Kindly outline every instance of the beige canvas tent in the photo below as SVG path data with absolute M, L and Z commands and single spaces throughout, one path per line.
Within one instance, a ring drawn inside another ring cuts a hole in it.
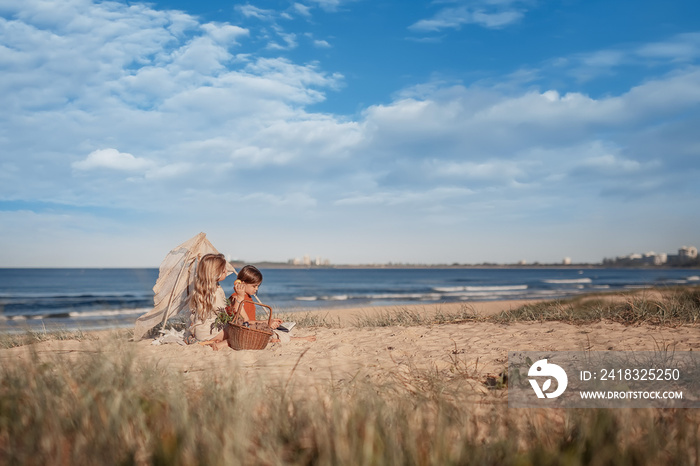
M 134 340 L 137 341 L 141 339 L 153 328 L 159 324 L 163 325 L 168 319 L 188 310 L 188 297 L 192 288 L 198 261 L 204 255 L 218 252 L 206 237 L 205 233 L 201 233 L 171 250 L 160 265 L 159 276 L 153 289 L 154 293 L 154 305 L 153 309 L 139 317 L 135 322 L 134 331 Z M 227 262 L 227 275 L 237 273 L 233 266 Z

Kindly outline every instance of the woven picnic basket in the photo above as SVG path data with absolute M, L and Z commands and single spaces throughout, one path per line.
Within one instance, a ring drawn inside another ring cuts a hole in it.
M 244 300 L 239 303 L 233 315 L 233 320 L 227 324 L 228 326 L 226 333 L 229 346 L 235 350 L 260 350 L 265 349 L 273 333 L 271 328 L 272 310 L 270 306 L 248 300 Z M 266 308 L 269 313 L 267 324 L 253 323 L 244 326 L 243 319 L 237 319 L 245 302 Z

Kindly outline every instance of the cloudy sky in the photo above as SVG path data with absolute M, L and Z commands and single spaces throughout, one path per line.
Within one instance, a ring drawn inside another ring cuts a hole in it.
M 402 262 L 427 263 L 535 262 L 596 261 L 633 252 L 673 252 L 683 245 L 700 246 L 700 3 L 696 0 L 471 0 L 401 1 L 397 0 L 197 1 L 0 0 L 0 266 L 157 266 L 170 249 L 203 230 L 222 253 L 251 262 L 320 255 L 334 263 Z

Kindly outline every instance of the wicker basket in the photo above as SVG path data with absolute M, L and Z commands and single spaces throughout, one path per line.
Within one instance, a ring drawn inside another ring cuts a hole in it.
M 270 306 L 248 300 L 244 300 L 239 303 L 233 316 L 233 320 L 228 325 L 226 332 L 229 347 L 235 350 L 260 350 L 265 349 L 273 333 L 271 326 L 272 310 Z M 263 324 L 250 324 L 250 326 L 242 325 L 238 323 L 238 317 L 244 302 L 249 302 L 257 306 L 261 306 L 265 308 L 269 311 L 269 315 L 267 325 Z

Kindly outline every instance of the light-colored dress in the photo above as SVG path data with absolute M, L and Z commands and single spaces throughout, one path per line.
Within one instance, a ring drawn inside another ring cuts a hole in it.
M 190 318 L 190 326 L 189 333 L 195 337 L 199 341 L 203 341 L 208 340 L 217 335 L 221 331 L 214 327 L 212 329 L 212 325 L 216 319 L 217 313 L 226 306 L 226 298 L 224 290 L 218 285 L 215 293 L 214 310 L 204 321 L 197 319 L 195 313 L 191 311 Z

